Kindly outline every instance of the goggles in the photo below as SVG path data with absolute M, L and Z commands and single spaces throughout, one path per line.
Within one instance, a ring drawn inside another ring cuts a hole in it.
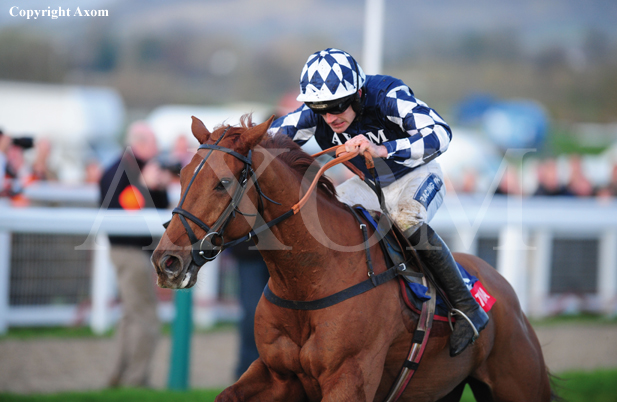
M 353 102 L 357 94 L 353 94 L 346 97 L 326 102 L 305 102 L 306 105 L 315 113 L 320 115 L 331 114 L 337 115 L 345 112 L 348 108 Z

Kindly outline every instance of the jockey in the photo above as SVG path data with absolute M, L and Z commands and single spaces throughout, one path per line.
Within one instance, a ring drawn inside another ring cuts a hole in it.
M 461 353 L 487 325 L 489 318 L 470 293 L 447 246 L 428 224 L 442 203 L 446 191 L 440 166 L 435 158 L 447 150 L 452 135 L 450 127 L 436 112 L 414 96 L 412 90 L 399 79 L 383 75 L 366 75 L 352 56 L 341 50 L 329 48 L 310 55 L 301 73 L 298 101 L 305 102 L 300 108 L 274 121 L 269 130 L 270 135 L 280 132 L 285 134 L 301 145 L 313 136 L 322 149 L 344 144 L 347 151 L 369 152 L 374 158 L 387 208 L 392 218 L 403 231 L 441 285 L 455 308 L 453 312 L 459 316 L 450 339 L 450 355 L 455 356 Z M 360 204 L 369 209 L 380 210 L 375 192 L 356 175 L 337 187 L 338 198 L 349 205 Z M 356 157 L 350 161 L 371 178 L 362 158 Z

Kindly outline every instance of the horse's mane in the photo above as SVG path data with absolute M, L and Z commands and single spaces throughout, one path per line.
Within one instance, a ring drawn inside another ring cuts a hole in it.
M 292 140 L 285 134 L 278 133 L 273 136 L 268 136 L 259 144 L 265 148 L 288 149 L 288 151 L 280 154 L 277 158 L 279 159 L 302 176 L 309 180 L 313 180 L 318 171 L 321 167 L 319 163 L 315 163 L 315 159 L 304 151 L 301 147 Z M 334 184 L 326 175 L 322 175 L 319 179 L 317 188 L 322 189 L 327 196 L 332 199 L 339 201 L 336 197 L 336 190 Z
M 283 149 L 288 150 L 277 155 L 277 158 L 299 174 L 309 180 L 313 180 L 320 167 L 313 157 L 305 152 L 302 148 L 287 136 L 283 134 L 278 133 L 273 136 L 267 135 L 262 140 L 259 145 L 267 149 Z M 322 175 L 319 179 L 317 188 L 322 190 L 325 195 L 332 200 L 338 202 L 335 186 L 332 182 L 326 175 Z M 229 133 L 225 138 L 229 138 L 239 135 L 247 129 L 254 126 L 251 114 L 246 114 L 241 117 L 240 122 L 240 127 L 231 127 Z

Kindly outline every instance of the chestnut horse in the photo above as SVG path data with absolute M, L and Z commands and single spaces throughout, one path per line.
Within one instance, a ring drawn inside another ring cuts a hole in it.
M 367 266 L 362 234 L 354 217 L 347 207 L 337 200 L 333 184 L 323 176 L 310 201 L 298 213 L 288 214 L 309 186 L 315 160 L 284 135 L 268 136 L 266 132 L 272 120 L 253 126 L 249 118 L 242 118 L 241 127 L 219 127 L 211 134 L 200 120 L 193 117 L 192 132 L 202 146 L 181 173 L 182 199 L 152 257 L 160 286 L 178 289 L 194 285 L 200 266 L 216 257 L 221 247 L 252 236 L 268 267 L 270 276 L 268 287 L 275 295 L 287 300 L 310 301 L 329 296 L 367 279 Z M 409 351 L 418 315 L 406 307 L 395 279 L 327 308 L 307 311 L 281 308 L 262 297 L 257 307 L 255 319 L 255 338 L 260 356 L 236 383 L 226 389 L 217 397 L 216 401 L 384 401 Z M 496 301 L 490 313 L 490 321 L 477 340 L 458 356 L 449 357 L 449 323 L 435 321 L 420 365 L 399 401 L 458 401 L 465 385 L 469 384 L 478 401 L 548 401 L 553 398 L 548 373 L 537 337 L 521 309 L 514 290 L 495 269 L 476 256 L 455 253 L 456 260 L 481 282 Z M 370 248 L 376 275 L 387 270 L 380 246 L 374 243 Z M 269 222 L 268 230 L 254 230 Z

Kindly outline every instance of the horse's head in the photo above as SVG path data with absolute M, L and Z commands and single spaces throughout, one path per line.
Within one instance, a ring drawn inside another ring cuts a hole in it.
M 252 165 L 252 148 L 262 140 L 273 118 L 257 126 L 252 126 L 249 118 L 242 119 L 242 127 L 221 127 L 210 133 L 199 119 L 193 117 L 192 128 L 193 134 L 200 144 L 198 151 L 189 164 L 182 169 L 180 177 L 181 183 L 181 199 L 163 236 L 152 256 L 152 262 L 158 274 L 158 286 L 172 288 L 188 288 L 195 284 L 198 271 L 203 264 L 214 259 L 222 249 L 222 245 L 227 241 L 242 237 L 250 231 L 252 223 L 250 214 L 236 213 L 242 210 L 254 211 L 258 196 L 255 186 L 246 186 L 254 176 Z

